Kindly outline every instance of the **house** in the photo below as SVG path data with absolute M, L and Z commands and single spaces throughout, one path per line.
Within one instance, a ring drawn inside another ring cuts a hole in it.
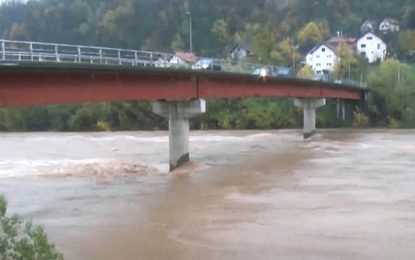
M 334 70 L 335 65 L 338 59 L 337 55 L 335 53 L 335 47 L 328 43 L 324 43 L 317 46 L 310 51 L 306 56 L 306 64 L 313 70 L 315 74 L 327 74 Z
M 375 31 L 375 23 L 373 21 L 367 20 L 366 20 L 361 26 L 360 30 L 362 34 L 364 34 L 368 32 L 370 32 L 374 33 Z
M 398 21 L 394 19 L 388 18 L 386 18 L 380 23 L 379 28 L 380 32 L 381 32 L 384 34 L 392 32 L 399 32 L 400 28 L 400 25 Z
M 383 61 L 385 58 L 387 50 L 387 46 L 383 40 L 375 35 L 374 33 L 367 33 L 359 39 L 358 38 L 357 45 L 357 51 L 359 55 L 364 56 L 367 58 L 369 63 L 372 63 L 378 61 Z
M 250 45 L 245 43 L 240 43 L 242 44 L 235 44 L 230 51 L 229 56 L 232 60 L 240 60 L 244 58 L 245 58 L 251 54 L 251 49 Z
M 194 53 L 188 52 L 184 52 L 178 51 L 180 52 L 176 52 L 171 58 L 167 60 L 166 67 L 185 67 L 190 66 L 196 62 L 198 58 L 197 57 Z
M 326 41 L 329 44 L 335 49 L 342 43 L 346 43 L 350 48 L 351 49 L 355 51 L 356 49 L 356 45 L 357 39 L 352 37 L 335 36 Z

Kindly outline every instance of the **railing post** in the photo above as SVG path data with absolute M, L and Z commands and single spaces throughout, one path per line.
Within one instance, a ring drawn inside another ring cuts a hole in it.
M 99 52 L 100 63 L 101 65 L 103 61 L 103 57 L 102 50 L 100 47 Z
M 2 48 L 2 60 L 5 60 L 6 55 L 5 50 L 5 42 L 2 40 L 1 44 Z
M 31 61 L 34 61 L 33 52 L 33 44 L 34 43 L 30 42 L 29 47 L 30 51 L 30 55 Z
M 60 59 L 58 51 L 58 46 L 56 43 L 55 48 L 55 53 L 56 61 L 59 62 L 60 62 Z
M 121 50 L 118 50 L 118 55 L 119 65 L 122 65 L 121 58 Z
M 150 63 L 153 68 L 154 66 L 153 58 L 153 54 L 151 51 L 150 54 Z
M 134 53 L 134 59 L 133 66 L 136 66 L 137 64 L 138 58 L 138 54 L 136 50 Z
M 82 48 L 78 47 L 78 62 L 81 63 L 81 49 Z
M 360 87 L 363 87 L 363 76 L 361 73 L 360 78 Z

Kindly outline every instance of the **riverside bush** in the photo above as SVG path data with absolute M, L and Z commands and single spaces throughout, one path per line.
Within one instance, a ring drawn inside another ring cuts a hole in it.
M 0 259 L 5 260 L 59 260 L 63 259 L 63 256 L 57 252 L 54 245 L 48 242 L 48 239 L 46 234 L 41 226 L 35 226 L 29 221 L 25 221 L 20 217 L 16 215 L 9 217 L 6 216 L 7 204 L 5 197 L 0 195 Z

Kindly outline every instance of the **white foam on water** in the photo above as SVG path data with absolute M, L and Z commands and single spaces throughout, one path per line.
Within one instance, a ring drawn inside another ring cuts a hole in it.
M 108 160 L 96 158 L 94 159 L 82 159 L 78 160 L 72 159 L 45 160 L 39 159 L 25 159 L 3 160 L 0 161 L 0 178 L 9 177 L 23 177 L 27 176 L 44 174 L 53 170 L 58 172 L 63 169 L 76 165 L 86 165 L 94 163 L 100 163 L 108 161 Z
M 155 136 L 141 137 L 129 135 L 121 137 L 120 138 L 130 141 L 138 142 L 143 143 L 150 143 L 148 142 L 155 143 L 167 143 L 168 141 L 168 136 L 161 136 L 157 137 Z
M 281 133 L 275 132 L 277 133 L 258 133 L 246 135 L 242 135 L 238 136 L 237 134 L 235 135 L 206 135 L 190 136 L 190 141 L 195 142 L 228 142 L 226 141 L 233 142 L 243 142 L 250 141 L 275 139 L 294 140 L 298 140 L 297 136 L 293 134 L 287 134 Z

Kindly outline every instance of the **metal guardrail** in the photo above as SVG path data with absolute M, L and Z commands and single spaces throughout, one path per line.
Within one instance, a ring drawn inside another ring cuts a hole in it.
M 91 46 L 74 45 L 39 42 L 16 41 L 0 39 L 0 64 L 18 64 L 20 62 L 43 62 L 79 64 L 92 64 L 107 65 L 130 66 L 134 67 L 139 66 L 161 68 L 168 68 L 218 70 L 229 72 L 270 77 L 279 76 L 294 78 L 301 78 L 294 74 L 280 75 L 276 72 L 282 67 L 244 62 L 234 62 L 224 59 L 200 57 L 190 57 L 193 62 L 187 63 L 182 60 L 177 58 L 176 54 L 170 53 L 143 51 L 128 49 L 111 48 Z M 335 83 L 345 85 L 366 88 L 366 84 L 361 81 L 357 81 L 349 79 L 330 78 L 326 76 L 318 78 L 314 77 L 304 79 L 316 80 Z

